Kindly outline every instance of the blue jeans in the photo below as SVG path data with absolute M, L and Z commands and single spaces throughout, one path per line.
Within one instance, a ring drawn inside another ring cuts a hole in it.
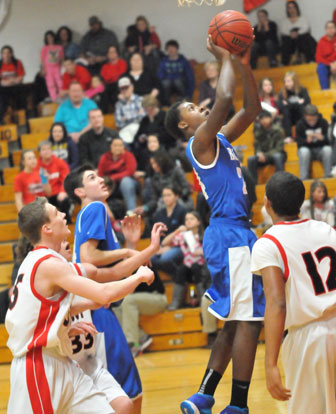
M 177 274 L 178 265 L 182 264 L 183 258 L 183 254 L 180 247 L 172 247 L 166 252 L 161 255 L 154 255 L 151 259 L 152 265 L 155 270 L 161 270 L 167 273 L 174 279 Z
M 331 177 L 332 159 L 332 148 L 328 145 L 324 145 L 326 146 L 316 148 L 300 147 L 298 150 L 299 163 L 300 171 L 300 177 L 302 180 L 309 179 L 309 171 L 311 160 L 317 160 L 322 161 L 323 166 L 324 170 L 324 177 Z
M 131 177 L 125 177 L 121 179 L 119 186 L 120 191 L 123 197 L 126 207 L 127 210 L 132 210 L 136 208 L 136 189 L 138 184 L 136 180 Z
M 318 76 L 320 84 L 322 90 L 331 88 L 330 87 L 330 67 L 327 65 L 322 63 L 318 63 L 317 65 L 317 69 L 316 69 Z

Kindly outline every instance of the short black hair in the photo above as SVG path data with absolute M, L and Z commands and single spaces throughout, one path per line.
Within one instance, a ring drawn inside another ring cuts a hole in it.
M 266 185 L 266 195 L 268 199 L 272 204 L 272 207 L 275 213 L 280 216 L 295 216 L 300 213 L 300 209 L 305 198 L 305 188 L 302 181 L 294 175 L 288 172 L 281 171 L 275 173 L 268 181 Z
M 49 35 L 53 36 L 54 42 L 55 44 L 56 42 L 56 35 L 54 31 L 50 30 L 49 29 L 46 33 L 45 31 L 44 38 L 44 44 L 47 45 L 48 45 L 48 39 L 47 41 L 48 35 Z
M 165 116 L 165 127 L 169 133 L 171 135 L 176 139 L 185 139 L 185 137 L 183 132 L 178 126 L 179 122 L 181 121 L 180 114 L 179 106 L 182 104 L 182 101 L 177 101 L 169 108 Z
M 86 170 L 87 171 L 94 171 L 95 169 L 91 164 L 87 163 L 86 163 L 74 169 L 69 173 L 65 179 L 64 183 L 64 187 L 66 192 L 70 198 L 71 199 L 76 203 L 81 204 L 81 200 L 75 193 L 75 189 L 78 188 L 83 187 L 83 176 Z
M 270 112 L 266 110 L 263 110 L 259 113 L 258 118 L 260 121 L 263 118 L 272 118 L 272 116 Z
M 168 47 L 171 46 L 175 47 L 175 48 L 179 49 L 179 44 L 176 40 L 172 39 L 170 40 L 168 40 L 165 45 L 165 49 L 166 51 Z

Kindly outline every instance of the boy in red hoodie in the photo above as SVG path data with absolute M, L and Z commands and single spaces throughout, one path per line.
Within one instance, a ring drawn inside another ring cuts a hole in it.
M 336 23 L 333 21 L 328 21 L 325 26 L 326 35 L 322 37 L 319 41 L 317 45 L 316 52 L 317 72 L 319 79 L 321 89 L 330 89 L 330 75 L 336 76 Z
M 64 188 L 64 183 L 65 177 L 69 174 L 70 170 L 69 167 L 65 161 L 53 155 L 52 149 L 52 145 L 50 141 L 42 141 L 38 146 L 39 156 L 37 164 L 41 179 L 41 183 L 43 184 L 48 182 L 51 188 L 51 195 L 47 197 L 49 202 L 58 208 L 58 209 L 66 214 L 67 223 L 71 223 L 71 202 Z

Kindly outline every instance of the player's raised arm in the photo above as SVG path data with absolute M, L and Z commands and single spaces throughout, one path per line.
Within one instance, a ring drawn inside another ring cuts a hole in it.
M 229 122 L 219 131 L 224 134 L 227 140 L 231 142 L 240 137 L 243 133 L 256 118 L 261 110 L 260 97 L 259 99 L 258 89 L 254 78 L 250 64 L 250 60 L 251 44 L 244 53 L 235 57 L 239 63 L 241 73 L 243 88 L 243 108 L 237 112 Z

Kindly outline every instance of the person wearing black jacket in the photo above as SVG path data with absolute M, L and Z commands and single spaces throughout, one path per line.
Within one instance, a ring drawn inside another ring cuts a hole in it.
M 274 67 L 278 66 L 276 55 L 279 49 L 277 31 L 277 26 L 275 22 L 269 20 L 267 10 L 262 9 L 257 12 L 258 24 L 254 26 L 254 32 L 255 38 L 251 50 L 251 66 L 254 70 L 257 65 L 257 60 L 259 56 L 264 55 L 268 57 L 270 67 Z
M 110 150 L 110 146 L 113 139 L 119 137 L 118 131 L 104 127 L 104 118 L 101 109 L 97 109 L 90 110 L 89 115 L 89 121 L 92 128 L 80 136 L 78 144 L 79 154 L 79 163 L 80 165 L 88 163 L 97 168 L 100 159 L 102 155 Z
M 328 139 L 328 122 L 319 114 L 316 106 L 310 104 L 305 107 L 303 118 L 297 123 L 296 130 L 296 139 L 298 147 L 298 153 L 300 169 L 300 179 L 308 179 L 311 160 L 317 160 L 322 161 L 324 170 L 324 177 L 331 177 L 332 157 L 332 148 Z

